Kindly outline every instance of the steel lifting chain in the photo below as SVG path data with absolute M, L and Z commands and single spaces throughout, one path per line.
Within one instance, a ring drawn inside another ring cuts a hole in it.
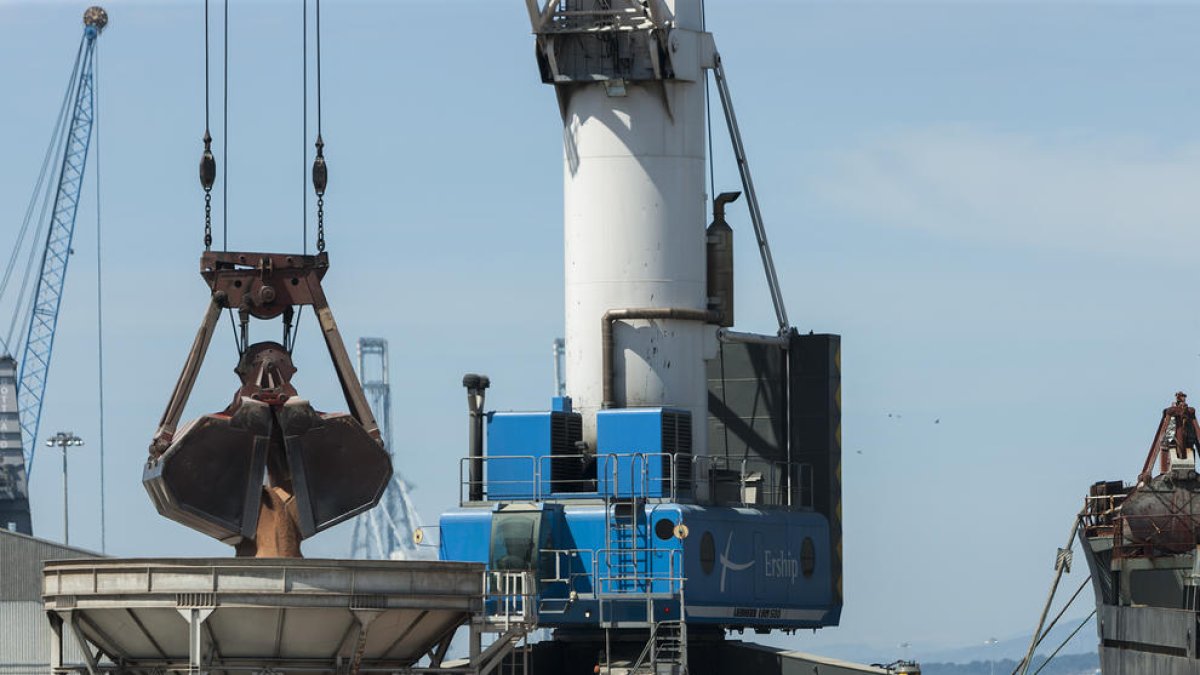
M 323 200 L 328 180 L 328 173 L 326 161 L 323 154 L 324 142 L 319 132 L 316 142 L 316 155 L 312 169 L 312 180 L 317 199 L 317 252 L 324 252 L 325 248 Z
M 199 170 L 200 181 L 205 193 L 205 219 L 204 242 L 206 251 L 210 250 L 212 242 L 211 223 L 211 192 L 216 176 L 216 162 L 211 150 L 212 138 L 207 128 L 204 137 L 204 149 L 200 163 Z
M 211 148 L 212 140 L 209 123 L 210 112 L 209 69 L 209 1 L 205 0 L 204 5 L 204 85 L 205 111 L 205 131 L 203 139 L 204 147 L 199 166 L 199 178 L 205 193 L 205 217 L 204 238 L 205 252 L 210 251 L 212 242 L 211 223 L 211 191 L 216 179 L 216 162 Z

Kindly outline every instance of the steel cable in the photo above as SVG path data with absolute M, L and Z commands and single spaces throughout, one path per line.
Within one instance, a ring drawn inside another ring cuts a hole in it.
M 307 186 L 308 180 L 307 149 L 308 101 L 307 37 L 308 33 L 307 12 L 308 0 L 301 0 L 303 9 L 302 14 L 302 140 L 301 144 L 302 152 L 302 245 L 302 254 L 307 255 Z
M 1096 610 L 1094 608 L 1089 615 L 1051 654 L 1033 674 L 1038 675 L 1076 635 L 1096 614 Z
M 222 247 L 224 251 L 228 251 L 228 169 L 229 165 L 228 152 L 228 143 L 229 135 L 228 131 L 229 89 L 229 1 L 225 0 L 223 15 L 224 22 L 223 33 L 223 114 L 222 128 L 223 130 L 222 149 Z
M 61 155 L 61 149 L 67 127 L 68 113 L 76 83 L 84 41 L 81 40 L 77 53 L 75 66 L 72 70 L 55 125 L 32 193 L 30 197 L 16 243 L 12 249 L 0 287 L 0 300 L 4 297 L 14 272 L 22 249 L 40 197 L 42 204 L 24 270 L 21 289 L 15 297 L 12 317 L 3 342 L 3 349 L 10 354 L 16 352 L 12 347 L 13 332 L 18 324 L 25 324 L 21 319 L 30 276 L 34 274 L 32 267 L 38 249 L 37 245 L 47 224 L 45 217 L 52 192 L 45 181 L 53 158 Z
M 1035 650 L 1041 644 L 1068 609 L 1074 602 L 1090 580 L 1090 576 L 1083 580 L 1077 589 L 1055 617 L 1046 627 L 1038 638 L 1034 646 Z M 1017 664 L 1012 675 L 1016 675 L 1025 664 L 1024 656 Z
M 97 319 L 97 367 L 98 371 L 99 443 L 100 520 L 101 553 L 106 553 L 106 511 L 105 488 L 105 422 L 104 401 L 105 397 L 104 374 L 103 285 L 101 197 L 101 143 L 99 107 L 99 50 L 97 45 L 93 52 L 93 106 L 95 183 L 96 199 L 96 287 Z

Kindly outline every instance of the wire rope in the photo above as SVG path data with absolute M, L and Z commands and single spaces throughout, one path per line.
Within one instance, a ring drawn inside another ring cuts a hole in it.
M 307 187 L 308 180 L 307 155 L 308 109 L 308 71 L 307 48 L 308 26 L 308 0 L 302 0 L 302 16 L 302 140 L 301 144 L 302 152 L 301 172 L 302 178 L 302 254 L 307 255 L 308 238 Z
M 317 127 L 316 154 L 313 165 L 312 176 L 314 189 L 317 199 L 317 236 L 316 245 L 318 252 L 324 252 L 325 248 L 324 223 L 324 197 L 328 177 L 326 161 L 323 152 L 324 144 L 322 132 L 322 69 L 321 46 L 321 23 L 320 0 L 315 0 L 316 80 L 316 123 Z
M 101 553 L 106 553 L 105 417 L 104 406 L 105 395 L 104 378 L 104 343 L 102 237 L 101 196 L 101 143 L 99 105 L 99 47 L 93 47 L 93 103 L 94 149 L 96 208 L 96 277 L 98 397 L 99 419 L 98 431 L 99 437 L 100 526 Z
M 216 176 L 216 168 L 215 159 L 211 151 L 210 100 L 210 5 L 209 0 L 204 1 L 204 70 L 205 130 L 203 138 L 204 149 L 201 158 L 199 175 L 204 194 L 204 240 L 205 251 L 211 250 L 212 239 L 211 228 L 211 192 Z
M 42 270 L 45 266 L 46 254 L 51 234 L 52 207 L 57 193 L 57 185 L 61 183 L 62 167 L 50 175 L 59 177 L 52 183 L 48 183 L 42 195 L 41 207 L 37 217 L 38 227 L 29 250 L 26 266 L 26 270 L 18 296 L 18 301 L 9 330 L 11 343 L 11 332 L 19 323 L 28 328 L 30 322 L 22 321 L 22 317 L 31 316 L 36 300 L 37 289 Z M 65 123 L 54 153 L 57 158 L 64 155 L 69 134 L 67 129 L 69 121 Z M 78 86 L 72 86 L 69 91 L 72 101 Z
M 710 78 L 706 72 L 705 77 L 705 117 L 707 138 L 710 187 L 709 199 L 711 204 L 716 197 L 715 182 L 715 162 L 713 151 L 712 112 L 710 94 Z M 701 23 L 702 31 L 707 31 L 706 24 L 706 2 L 702 1 L 700 6 L 701 12 Z
M 21 289 L 14 300 L 13 314 L 3 341 L 3 349 L 10 354 L 16 352 L 12 347 L 13 333 L 19 323 L 24 323 L 21 318 L 30 276 L 35 273 L 32 267 L 37 252 L 37 242 L 41 240 L 46 223 L 45 217 L 48 207 L 49 196 L 52 192 L 45 180 L 50 169 L 52 159 L 56 156 L 61 156 L 61 148 L 78 71 L 84 41 L 81 40 L 74 67 L 69 78 L 60 109 L 33 191 L 29 200 L 16 243 L 11 251 L 3 278 L 0 282 L 0 298 L 4 297 L 14 272 L 22 250 L 40 198 L 42 203 L 27 259 L 23 269 Z
M 1071 597 L 1054 618 L 1043 630 L 1036 640 L 1034 647 L 1036 649 L 1048 636 L 1050 632 L 1077 598 L 1082 591 L 1090 581 L 1090 577 L 1085 577 Z M 1023 658 L 1017 663 L 1012 675 L 1016 675 L 1025 664 L 1025 658 Z
M 229 86 L 229 1 L 225 0 L 223 15 L 224 22 L 223 31 L 223 115 L 222 128 L 223 132 L 222 147 L 222 246 L 224 251 L 228 251 L 228 171 L 229 165 L 228 152 Z
M 1083 627 L 1087 625 L 1096 614 L 1096 610 L 1093 609 L 1080 625 L 1059 645 L 1034 673 L 1034 675 L 1038 675 L 1078 633 Z

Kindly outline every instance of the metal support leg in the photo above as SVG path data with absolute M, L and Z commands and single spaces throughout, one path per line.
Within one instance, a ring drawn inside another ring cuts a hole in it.
M 63 664 L 63 620 L 56 612 L 48 611 L 47 616 L 51 631 L 51 641 L 50 662 L 51 672 L 57 674 L 62 670 Z
M 98 664 L 89 644 L 78 625 L 78 615 L 73 612 L 67 612 L 68 617 L 67 621 L 77 645 L 84 657 L 89 675 L 98 675 Z
M 360 670 L 370 625 L 379 616 L 380 612 L 372 611 L 354 610 L 353 614 L 358 625 L 358 634 L 349 670 L 350 675 L 357 675 Z
M 189 646 L 189 653 L 188 674 L 199 674 L 207 672 L 205 659 L 204 646 L 205 639 L 204 622 L 212 614 L 213 608 L 181 608 L 177 610 L 188 624 Z
M 453 640 L 454 632 L 450 631 L 446 636 L 434 649 L 430 654 L 430 668 L 440 668 L 447 654 Z

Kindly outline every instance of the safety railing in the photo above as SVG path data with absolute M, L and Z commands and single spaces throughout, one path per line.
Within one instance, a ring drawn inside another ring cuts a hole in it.
M 1101 530 L 1111 532 L 1115 517 L 1120 513 L 1117 509 L 1127 496 L 1128 492 L 1118 494 L 1093 495 L 1084 497 L 1084 506 L 1081 516 L 1081 524 L 1088 536 L 1093 536 Z
M 814 474 L 812 465 L 798 462 L 770 461 L 748 458 L 737 459 L 725 457 L 699 456 L 693 458 L 694 467 L 692 471 L 696 498 L 699 503 L 754 507 L 765 506 L 809 509 L 814 507 Z
M 507 455 L 479 459 L 485 469 L 479 492 L 485 501 L 565 501 L 581 499 L 606 499 L 637 497 L 653 500 L 694 502 L 709 505 L 733 505 L 747 507 L 789 507 L 795 509 L 813 508 L 814 472 L 811 464 L 721 457 L 693 456 L 688 453 L 607 453 L 598 455 L 584 454 L 558 455 Z M 470 458 L 462 458 L 459 465 L 460 506 L 468 504 L 473 485 L 469 477 Z
M 1200 541 L 1200 519 L 1188 513 L 1162 513 L 1149 515 L 1119 515 L 1113 518 L 1113 558 L 1148 558 L 1194 552 Z
M 553 13 L 545 17 L 538 32 L 594 32 L 643 29 L 653 27 L 653 18 L 650 12 L 639 3 L 628 0 L 617 0 L 607 7 L 577 6 L 578 3 L 561 2 Z
M 546 575 L 539 578 L 539 591 L 542 598 L 570 601 L 578 597 L 593 594 L 596 588 L 594 580 L 595 571 L 596 551 L 587 549 L 543 549 L 540 553 L 542 557 L 541 571 Z
M 658 498 L 673 501 L 691 496 L 691 481 L 681 479 L 691 473 L 691 456 L 686 453 L 630 453 L 593 455 L 580 454 L 539 456 L 529 455 L 511 455 L 481 458 L 485 476 L 478 485 L 485 501 L 551 501 L 627 497 L 633 495 Z M 469 497 L 475 484 L 469 479 L 470 458 L 461 458 L 459 468 L 459 506 L 469 503 Z M 581 467 L 580 471 L 566 469 L 575 464 Z
M 529 626 L 536 623 L 536 615 L 533 610 L 535 586 L 533 582 L 533 573 L 528 571 L 491 570 L 484 572 L 483 585 L 483 606 L 485 610 L 485 621 L 489 626 L 507 631 L 514 627 Z
M 676 595 L 682 593 L 685 580 L 682 565 L 682 550 L 647 548 L 610 548 L 598 550 L 596 554 L 597 568 L 594 576 L 597 592 L 603 595 Z

